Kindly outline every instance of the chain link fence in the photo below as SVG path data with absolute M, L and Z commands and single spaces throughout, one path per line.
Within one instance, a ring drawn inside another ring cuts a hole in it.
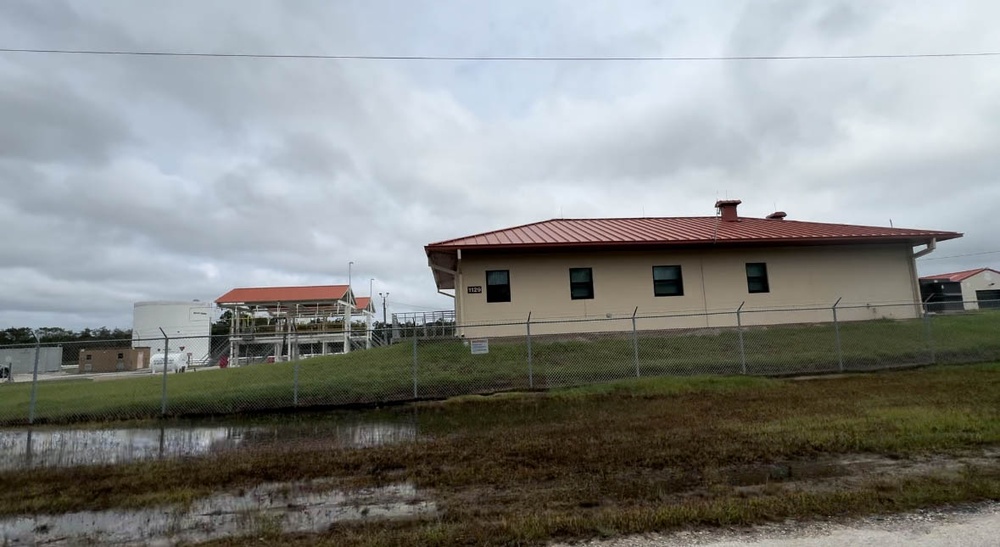
M 594 319 L 553 320 L 464 325 L 400 328 L 393 344 L 369 348 L 352 344 L 348 353 L 323 354 L 329 347 L 293 336 L 280 342 L 257 343 L 253 338 L 240 337 L 237 356 L 229 336 L 139 339 L 0 347 L 0 425 L 141 419 L 158 417 L 233 414 L 283 409 L 367 405 L 519 390 L 542 390 L 648 377 L 690 375 L 801 375 L 879 370 L 923 365 L 975 363 L 1000 359 L 1000 310 L 988 309 L 930 313 L 911 303 L 903 304 L 772 309 L 743 309 L 705 314 L 644 315 L 640 313 Z

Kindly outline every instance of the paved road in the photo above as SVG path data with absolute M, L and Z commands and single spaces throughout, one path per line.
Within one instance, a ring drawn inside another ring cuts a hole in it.
M 924 511 L 892 516 L 834 523 L 786 523 L 737 529 L 710 529 L 680 532 L 666 535 L 635 536 L 606 541 L 592 541 L 582 544 L 588 547 L 678 547 L 692 545 L 703 547 L 844 547 L 867 546 L 890 547 L 1000 547 L 1000 502 L 959 508 Z

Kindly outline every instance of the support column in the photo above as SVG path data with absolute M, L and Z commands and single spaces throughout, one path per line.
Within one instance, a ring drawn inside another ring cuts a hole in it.
M 343 326 L 344 346 L 343 353 L 350 353 L 351 321 L 351 305 L 346 302 L 343 318 Z
M 234 358 L 236 354 L 236 343 L 235 339 L 236 335 L 237 317 L 237 311 L 234 307 L 231 311 L 229 335 L 230 346 L 228 360 L 229 366 L 238 366 L 239 364 Z
M 370 312 L 366 312 L 366 349 L 371 349 L 372 345 L 372 315 Z

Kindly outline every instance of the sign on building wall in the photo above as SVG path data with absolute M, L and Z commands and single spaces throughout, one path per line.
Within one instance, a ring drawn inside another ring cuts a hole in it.
M 466 291 L 470 294 L 481 294 L 483 291 L 482 286 L 468 286 Z
M 488 339 L 473 339 L 470 341 L 471 353 L 475 355 L 478 354 L 488 354 L 489 352 Z

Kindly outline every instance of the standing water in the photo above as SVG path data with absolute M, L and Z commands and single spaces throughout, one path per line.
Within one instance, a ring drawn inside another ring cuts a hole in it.
M 274 417 L 266 421 L 173 423 L 157 427 L 79 428 L 56 428 L 12 429 L 0 430 L 0 471 L 33 467 L 64 467 L 121 463 L 137 461 L 208 455 L 241 449 L 294 447 L 305 448 L 312 444 L 351 448 L 359 448 L 416 440 L 417 430 L 414 421 L 396 416 L 372 419 L 360 414 L 289 417 L 279 424 Z

